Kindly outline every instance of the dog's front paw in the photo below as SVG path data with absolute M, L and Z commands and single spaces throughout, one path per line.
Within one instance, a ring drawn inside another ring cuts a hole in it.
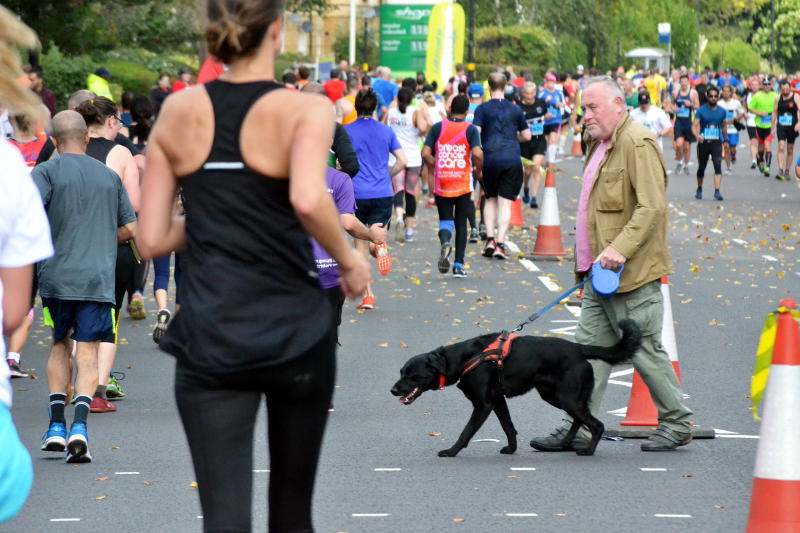
M 451 448 L 439 451 L 438 454 L 439 457 L 455 457 L 458 453 L 459 450 Z
M 502 454 L 514 454 L 518 446 L 514 445 L 508 445 L 504 447 L 500 450 L 501 455 Z
M 587 447 L 585 448 L 576 448 L 575 450 L 577 455 L 580 456 L 590 456 L 594 455 L 594 448 L 591 448 Z

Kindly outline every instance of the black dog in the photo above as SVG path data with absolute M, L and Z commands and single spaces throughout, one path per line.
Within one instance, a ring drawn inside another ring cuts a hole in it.
M 592 455 L 604 431 L 604 424 L 590 413 L 588 403 L 593 387 L 593 370 L 587 359 L 599 359 L 613 365 L 630 360 L 641 344 L 641 332 L 635 322 L 627 319 L 618 323 L 623 335 L 619 343 L 612 347 L 599 347 L 580 345 L 560 338 L 550 337 L 520 336 L 512 341 L 507 357 L 498 366 L 496 359 L 484 361 L 482 353 L 500 334 L 494 333 L 477 337 L 412 357 L 401 369 L 401 377 L 390 390 L 393 395 L 401 397 L 400 402 L 408 406 L 426 390 L 434 390 L 456 383 L 473 405 L 473 413 L 458 439 L 452 447 L 439 452 L 439 457 L 454 457 L 464 448 L 493 410 L 497 416 L 508 440 L 508 445 L 501 449 L 501 453 L 510 454 L 517 450 L 516 433 L 505 398 L 519 396 L 536 388 L 544 400 L 571 415 L 574 421 L 563 441 L 566 446 L 570 445 L 581 425 L 585 425 L 593 435 L 587 447 L 572 447 L 580 455 Z

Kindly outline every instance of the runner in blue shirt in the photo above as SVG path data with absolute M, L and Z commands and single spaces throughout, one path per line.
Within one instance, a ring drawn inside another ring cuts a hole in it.
M 693 134 L 698 140 L 697 147 L 698 161 L 696 199 L 702 199 L 702 185 L 708 157 L 711 156 L 715 171 L 714 181 L 715 189 L 714 198 L 719 201 L 723 200 L 720 191 L 722 176 L 722 143 L 726 138 L 726 129 L 722 126 L 726 119 L 726 111 L 717 105 L 721 93 L 717 87 L 710 85 L 706 91 L 707 102 L 697 110 L 693 124 Z
M 547 141 L 547 159 L 548 163 L 553 163 L 557 162 L 558 139 L 560 126 L 562 121 L 562 114 L 565 101 L 563 93 L 555 88 L 556 78 L 552 73 L 548 73 L 545 78 L 545 86 L 539 92 L 537 97 L 542 100 L 547 104 L 547 113 L 545 116 L 544 131 Z

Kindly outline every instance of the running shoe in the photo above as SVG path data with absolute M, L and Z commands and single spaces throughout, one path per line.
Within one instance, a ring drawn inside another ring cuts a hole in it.
M 764 175 L 766 178 L 770 177 L 771 170 L 769 166 L 764 166 L 764 171 L 763 169 Z
M 47 430 L 42 437 L 41 451 L 63 452 L 66 448 L 66 440 L 67 434 L 65 424 L 60 422 L 51 422 Z
M 67 448 L 66 463 L 90 463 L 92 459 L 89 452 L 87 431 L 85 423 L 73 423 L 69 433 Z
M 527 204 L 531 201 L 530 200 L 529 190 L 525 189 L 524 192 L 522 199 L 523 204 Z
M 395 242 L 402 243 L 405 239 L 405 235 L 403 227 L 403 222 L 399 219 L 395 224 Z
M 719 190 L 715 190 L 714 195 L 714 199 L 718 201 L 723 201 L 723 198 Z
M 108 401 L 107 399 L 99 397 L 93 397 L 92 401 L 90 405 L 90 412 L 95 413 L 101 413 L 116 412 L 117 408 L 114 404 Z
M 375 246 L 375 254 L 378 270 L 381 275 L 385 276 L 389 274 L 391 270 L 391 260 L 386 243 L 384 242 Z
M 755 169 L 757 167 L 757 163 L 756 160 L 753 160 L 751 163 L 750 167 L 751 169 Z
M 702 188 L 697 187 L 699 188 L 696 189 L 695 198 L 695 199 L 700 200 L 702 199 Z
M 122 372 L 111 372 L 108 382 L 107 381 L 106 396 L 109 398 L 122 398 L 126 396 L 119 382 L 120 381 L 125 379 L 125 374 Z
M 678 161 L 675 168 L 674 173 L 676 175 L 680 173 L 682 169 L 683 165 L 684 164 L 680 161 Z
M 476 228 L 472 228 L 469 235 L 468 240 L 471 243 L 477 243 L 479 239 L 479 235 L 477 230 Z
M 453 267 L 452 274 L 454 278 L 466 278 L 467 276 L 466 272 L 464 270 L 462 265 L 456 263 Z
M 538 204 L 536 197 L 532 197 L 529 204 L 531 208 L 535 209 L 539 207 Z
M 375 300 L 373 296 L 368 295 L 363 298 L 361 303 L 357 307 L 357 309 L 368 310 L 374 309 Z
M 131 317 L 136 320 L 142 320 L 146 318 L 146 313 L 144 309 L 144 305 L 141 295 L 135 295 L 131 297 L 127 310 Z
M 497 243 L 492 256 L 497 259 L 504 260 L 508 257 L 505 250 L 505 245 L 502 243 Z
M 438 262 L 438 269 L 440 273 L 445 274 L 449 271 L 450 265 L 449 256 L 452 250 L 452 246 L 448 243 L 441 244 L 440 252 L 440 256 Z
M 763 162 L 759 162 L 757 165 L 758 170 L 760 173 L 764 173 L 764 164 Z
M 169 323 L 171 319 L 171 312 L 167 309 L 163 309 L 158 311 L 155 328 L 153 332 L 153 338 L 154 342 L 159 343 L 161 339 L 166 331 Z
M 406 243 L 410 243 L 415 241 L 415 234 L 413 229 L 409 228 L 405 230 L 405 232 L 404 236 Z
M 483 256 L 491 258 L 493 255 L 496 246 L 494 238 L 489 238 L 486 243 L 483 250 Z
M 482 221 L 479 225 L 479 234 L 480 238 L 483 242 L 487 240 L 487 233 L 485 224 Z
M 781 171 L 776 174 L 775 178 L 782 181 L 789 181 L 789 179 L 788 172 L 786 172 Z
M 732 164 L 736 165 L 737 158 L 735 154 L 732 154 L 731 161 L 732 159 Z
M 683 166 L 683 170 L 684 174 L 688 176 L 689 174 L 689 163 L 685 163 Z
M 733 173 L 732 172 L 731 169 L 726 169 L 724 173 L 724 175 L 729 176 Z
M 12 378 L 25 378 L 30 377 L 28 373 L 20 368 L 19 362 L 11 359 L 7 359 L 7 363 L 9 368 L 10 376 Z

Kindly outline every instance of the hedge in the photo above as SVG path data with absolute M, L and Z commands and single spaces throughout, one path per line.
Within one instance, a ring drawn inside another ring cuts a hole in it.
M 505 65 L 514 65 L 517 69 L 526 68 L 532 70 L 535 76 L 542 75 L 549 68 L 557 66 L 557 41 L 551 33 L 543 28 L 531 25 L 520 25 L 501 28 L 495 27 L 476 28 L 476 42 L 475 53 L 476 63 L 482 64 Z

